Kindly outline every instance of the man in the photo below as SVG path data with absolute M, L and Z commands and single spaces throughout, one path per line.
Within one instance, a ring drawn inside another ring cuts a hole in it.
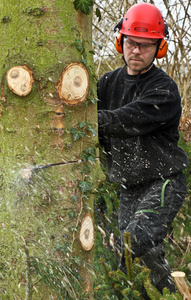
M 98 81 L 98 90 L 99 106 L 98 110 L 99 132 L 100 141 L 107 154 L 106 158 L 110 182 L 120 182 L 120 199 L 118 220 L 121 233 L 121 242 L 123 246 L 123 232 L 130 232 L 131 236 L 132 252 L 134 257 L 140 257 L 144 264 L 151 269 L 151 280 L 161 293 L 164 287 L 168 287 L 171 292 L 175 292 L 175 286 L 170 275 L 170 269 L 164 257 L 165 255 L 163 241 L 167 234 L 168 228 L 182 205 L 186 194 L 186 183 L 182 172 L 189 164 L 186 154 L 177 145 L 179 137 L 178 128 L 181 112 L 181 100 L 176 83 L 163 71 L 156 67 L 153 63 L 155 57 L 160 58 L 166 54 L 167 48 L 167 43 L 164 38 L 168 36 L 168 30 L 160 11 L 154 5 L 147 3 L 133 5 L 128 11 L 125 16 L 117 26 L 119 30 L 119 35 L 116 40 L 116 49 L 123 54 L 123 58 L 126 66 L 107 73 Z M 119 267 L 125 271 L 123 249 Z

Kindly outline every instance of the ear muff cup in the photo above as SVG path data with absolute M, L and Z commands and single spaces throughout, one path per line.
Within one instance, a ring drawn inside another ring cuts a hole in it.
M 156 58 L 161 59 L 159 58 L 163 58 L 166 54 L 168 49 L 168 42 L 163 38 L 161 41 L 159 48 L 156 55 Z
M 117 51 L 121 54 L 123 53 L 123 38 L 121 33 L 118 33 L 115 39 L 115 47 Z

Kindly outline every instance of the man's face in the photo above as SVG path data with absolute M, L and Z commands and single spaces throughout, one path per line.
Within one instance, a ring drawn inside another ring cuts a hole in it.
M 157 47 L 157 39 L 142 38 L 138 37 L 137 37 L 128 36 L 124 38 L 123 45 L 123 52 L 125 60 L 127 64 L 127 71 L 129 75 L 137 75 L 141 70 L 141 74 L 147 71 L 146 69 L 152 62 L 155 56 L 156 51 Z M 138 44 L 135 43 L 137 42 Z

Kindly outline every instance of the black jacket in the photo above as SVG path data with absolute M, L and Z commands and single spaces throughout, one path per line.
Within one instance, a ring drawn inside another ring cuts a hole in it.
M 99 138 L 107 153 L 107 162 L 109 177 L 111 181 L 120 183 L 129 186 L 151 181 L 161 177 L 164 178 L 182 171 L 189 165 L 188 158 L 182 149 L 177 146 L 179 137 L 178 128 L 181 112 L 181 100 L 176 83 L 162 70 L 153 65 L 151 69 L 139 77 L 126 74 L 125 67 L 107 73 L 98 81 L 98 96 L 99 100 L 98 105 Z

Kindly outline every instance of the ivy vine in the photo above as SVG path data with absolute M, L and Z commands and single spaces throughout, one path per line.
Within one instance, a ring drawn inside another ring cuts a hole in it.
M 86 14 L 84 15 L 88 15 L 92 12 L 91 11 L 93 4 L 93 0 L 75 0 L 73 3 L 76 10 L 79 10 L 80 9 L 82 13 Z
M 90 123 L 89 121 L 85 122 L 81 122 L 83 121 L 79 122 L 78 123 L 78 128 L 73 128 L 75 127 L 71 128 L 71 130 L 70 131 L 73 137 L 74 142 L 75 141 L 79 140 L 79 139 L 84 137 L 87 131 L 88 131 L 92 133 L 92 136 L 96 136 L 97 132 L 96 129 L 92 128 Z
M 86 65 L 87 63 L 87 56 L 85 46 L 85 42 L 82 38 L 81 33 L 75 28 L 73 29 L 77 31 L 75 43 L 76 49 L 80 52 L 81 58 L 80 62 L 81 61 L 84 64 Z

